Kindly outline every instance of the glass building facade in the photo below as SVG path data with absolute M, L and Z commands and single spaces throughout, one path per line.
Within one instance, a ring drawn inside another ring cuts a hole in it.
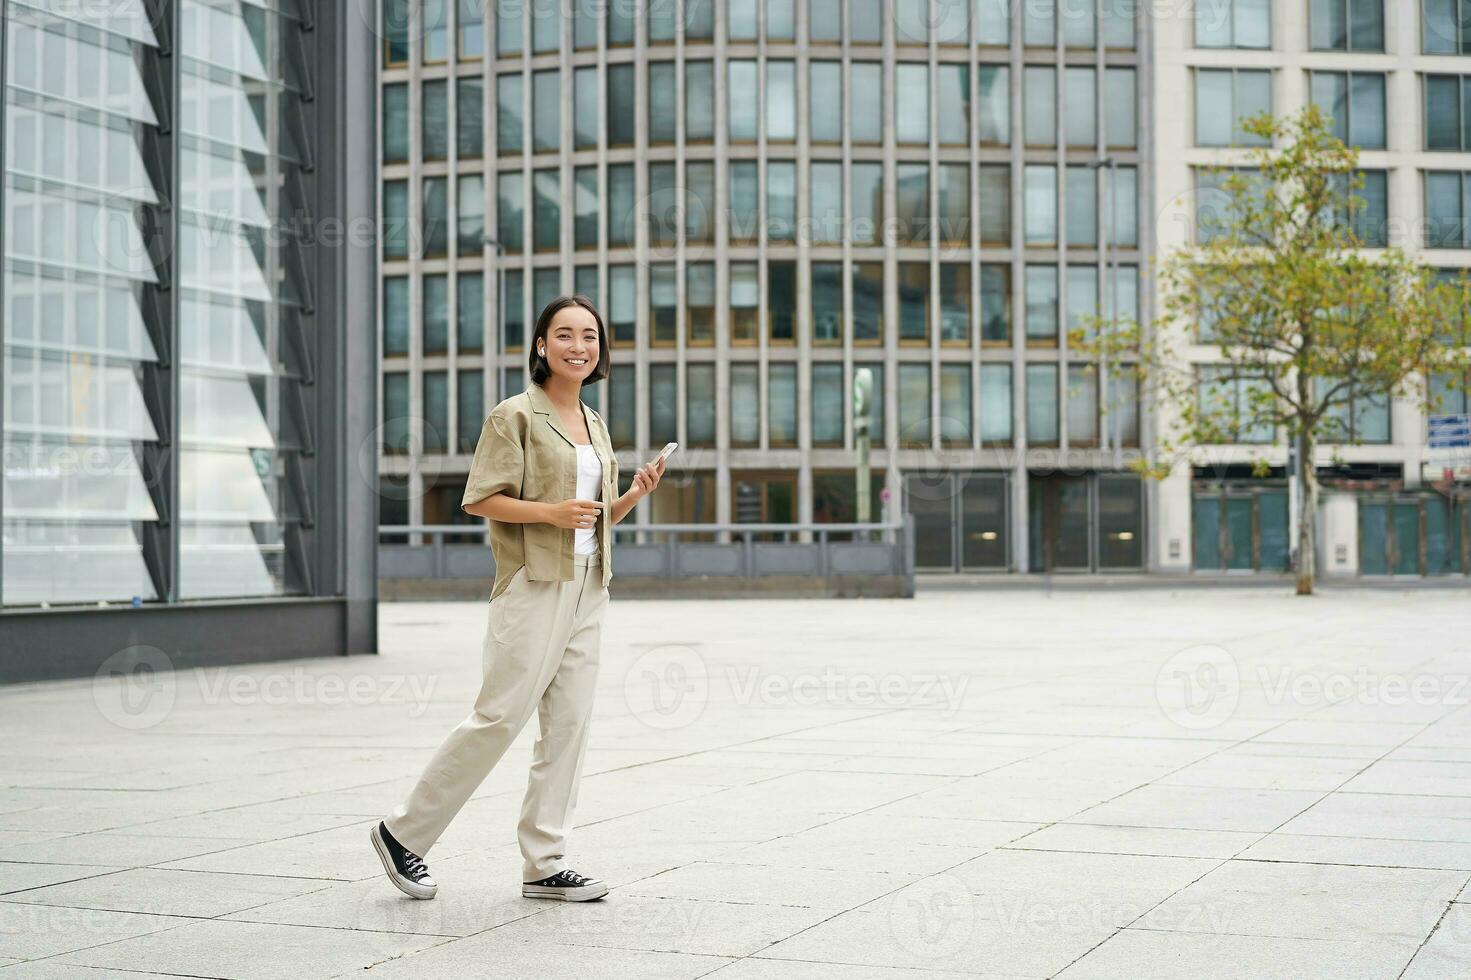
M 859 369 L 872 371 L 873 485 L 888 492 L 887 516 L 916 515 L 919 566 L 944 570 L 1142 567 L 1145 496 L 1126 464 L 1141 442 L 1137 395 L 1069 350 L 1069 334 L 1095 312 L 1138 312 L 1149 299 L 1139 270 L 1152 228 L 1143 215 L 1148 120 L 1142 113 L 1148 31 L 1132 0 L 1016 4 L 1000 0 L 690 0 L 610 4 L 386 0 L 380 150 L 383 167 L 382 482 L 385 522 L 468 523 L 458 504 L 481 419 L 494 403 L 525 388 L 526 339 L 540 309 L 559 293 L 582 292 L 596 300 L 613 333 L 613 376 L 584 394 L 607 418 L 626 473 L 669 439 L 683 446 L 665 485 L 632 518 L 639 523 L 855 520 L 853 382 Z
M 74 636 L 73 667 L 83 666 L 110 607 L 126 607 L 149 642 L 180 661 L 271 656 L 249 633 L 197 640 L 211 602 L 232 603 L 234 622 L 286 625 L 304 609 L 311 641 L 330 639 L 339 651 L 371 644 L 372 578 L 349 580 L 344 557 L 372 547 L 353 521 L 372 520 L 372 483 L 352 475 L 350 447 L 368 440 L 374 347 L 370 336 L 351 337 L 348 322 L 373 322 L 373 235 L 356 243 L 345 235 L 371 218 L 376 176 L 366 149 L 375 139 L 372 125 L 344 126 L 355 99 L 371 115 L 371 97 L 349 94 L 373 77 L 374 38 L 352 4 L 198 0 L 81 5 L 42 0 L 6 0 L 4 11 L 3 382 L 4 488 L 0 503 L 0 633 L 49 626 L 51 638 Z M 192 644 L 174 645 L 171 623 L 196 633 Z M 351 375 L 358 376 L 359 406 L 348 405 Z M 31 674 L 68 671 L 65 661 Z M 0 676 L 13 671 L 0 655 Z

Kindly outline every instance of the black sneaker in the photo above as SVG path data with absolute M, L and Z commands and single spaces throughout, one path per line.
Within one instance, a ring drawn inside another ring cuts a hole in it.
M 437 884 L 430 875 L 424 862 L 419 856 L 405 849 L 388 831 L 385 824 L 381 821 L 370 833 L 371 841 L 391 882 L 402 892 L 416 899 L 433 899 L 437 891 Z
M 570 870 L 565 870 L 557 874 L 539 881 L 523 883 L 523 897 L 572 902 L 578 902 L 599 899 L 607 894 L 609 888 L 602 881 L 584 876 Z

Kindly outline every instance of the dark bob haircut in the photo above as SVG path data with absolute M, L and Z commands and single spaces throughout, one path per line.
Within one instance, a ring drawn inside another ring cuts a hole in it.
M 538 352 L 538 343 L 545 340 L 555 315 L 563 309 L 574 306 L 586 309 L 594 317 L 598 332 L 599 359 L 594 369 L 582 382 L 586 385 L 607 378 L 611 368 L 609 343 L 604 319 L 589 298 L 580 294 L 562 296 L 548 303 L 537 318 L 529 352 L 529 372 L 532 381 L 541 386 L 551 375 L 549 364 Z

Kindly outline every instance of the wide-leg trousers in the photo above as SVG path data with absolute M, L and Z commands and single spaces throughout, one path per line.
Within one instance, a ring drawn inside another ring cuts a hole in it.
M 527 580 L 524 566 L 490 605 L 483 648 L 484 680 L 472 712 L 440 745 L 408 797 L 385 821 L 392 836 L 410 851 L 424 857 L 536 712 L 540 723 L 518 828 L 524 881 L 540 880 L 564 870 L 565 842 L 573 817 L 594 699 L 603 615 L 608 601 L 598 555 L 577 554 L 573 579 L 563 582 Z

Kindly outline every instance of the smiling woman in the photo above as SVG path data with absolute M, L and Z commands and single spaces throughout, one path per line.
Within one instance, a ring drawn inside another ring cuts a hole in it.
M 639 467 L 628 491 L 617 497 L 618 467 L 604 419 L 580 399 L 581 387 L 611 376 L 610 352 L 604 319 L 586 296 L 562 296 L 547 304 L 536 321 L 529 356 L 530 386 L 496 406 L 484 421 L 461 504 L 464 512 L 489 519 L 496 570 L 483 649 L 484 681 L 472 711 L 436 751 L 408 798 L 372 830 L 372 842 L 393 885 L 414 898 L 433 899 L 438 888 L 422 859 L 538 708 L 542 720 L 518 832 L 523 859 L 523 896 L 566 901 L 596 900 L 608 892 L 605 884 L 567 869 L 564 857 L 596 685 L 602 617 L 609 598 L 611 527 L 659 485 L 664 459 Z

